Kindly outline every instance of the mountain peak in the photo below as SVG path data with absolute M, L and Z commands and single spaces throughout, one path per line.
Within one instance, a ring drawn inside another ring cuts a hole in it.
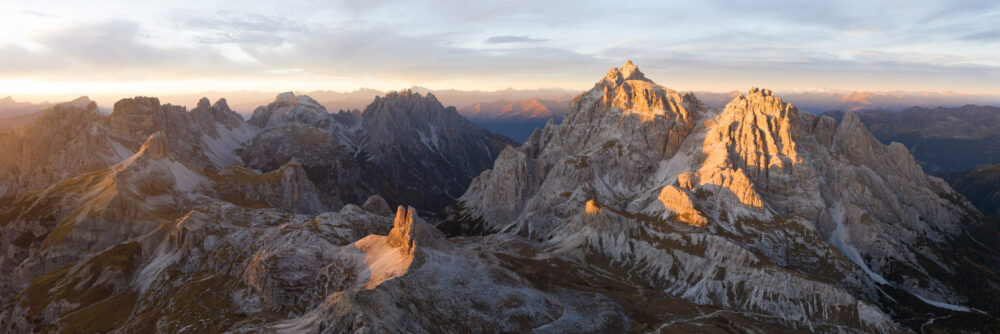
M 285 123 L 291 122 L 323 127 L 329 124 L 330 120 L 330 115 L 326 108 L 310 97 L 306 95 L 301 95 L 297 96 L 291 92 L 286 92 L 277 95 L 274 102 L 264 106 L 261 106 L 255 109 L 249 121 L 250 124 L 260 128 L 275 127 Z M 221 104 L 225 104 L 225 100 L 220 100 Z
M 67 102 L 60 103 L 57 105 L 66 108 L 86 109 L 94 102 L 86 96 L 82 96 Z
M 633 80 L 640 81 L 644 81 L 652 83 L 652 81 L 646 78 L 644 74 L 639 69 L 630 59 L 621 67 L 613 68 L 607 72 L 604 81 L 610 83 L 614 86 L 618 86 L 627 81 Z
M 306 95 L 300 95 L 296 96 L 293 92 L 289 91 L 290 92 L 286 92 L 278 94 L 275 99 L 275 104 L 279 106 L 292 105 L 299 105 L 301 104 L 308 105 L 315 108 L 322 108 L 325 110 L 317 101 Z
M 757 95 L 765 97 L 769 97 L 773 96 L 773 92 L 771 90 L 767 89 L 762 89 L 757 87 L 753 87 L 748 91 L 748 95 Z
M 197 108 L 207 109 L 211 107 L 211 105 L 209 100 L 207 97 L 202 97 L 198 102 L 197 104 Z
M 797 118 L 798 114 L 797 108 L 793 105 L 784 101 L 779 97 L 775 96 L 771 90 L 756 87 L 752 87 L 747 94 L 741 94 L 728 103 L 725 107 L 725 112 L 737 112 L 735 111 L 758 113 L 774 116 L 781 118 Z
M 220 110 L 231 110 L 225 98 L 219 98 L 212 106 L 212 108 Z
M 631 60 L 627 60 L 624 66 L 619 69 L 626 80 L 641 80 L 648 81 L 643 74 L 639 69 Z
M 294 103 L 295 101 L 295 96 L 293 92 L 290 91 L 288 92 L 281 93 L 276 96 L 275 100 L 276 104 L 277 102 Z
M 594 87 L 586 93 L 576 97 L 574 101 L 597 98 L 601 104 L 611 107 L 615 107 L 625 114 L 637 114 L 642 120 L 651 120 L 658 115 L 676 115 L 683 119 L 681 122 L 693 124 L 692 112 L 698 108 L 699 102 L 692 96 L 683 96 L 675 91 L 657 84 L 645 77 L 634 63 L 628 61 L 624 66 L 609 70 L 604 78 L 596 83 Z
M 398 91 L 391 91 L 385 94 L 382 98 L 386 99 L 395 100 L 423 100 L 425 99 L 429 101 L 435 102 L 440 104 L 436 97 L 433 93 L 429 92 L 423 95 L 418 91 L 409 88 Z

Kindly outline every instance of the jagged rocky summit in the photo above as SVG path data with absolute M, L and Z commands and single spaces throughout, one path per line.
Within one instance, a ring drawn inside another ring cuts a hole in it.
M 506 149 L 490 169 L 474 180 L 468 191 L 442 215 L 441 229 L 452 235 L 514 234 L 537 241 L 552 256 L 571 258 L 603 269 L 624 284 L 661 291 L 696 304 L 709 305 L 753 317 L 775 317 L 791 327 L 820 331 L 891 332 L 929 327 L 973 329 L 996 325 L 1000 292 L 997 227 L 940 179 L 924 174 L 903 144 L 881 145 L 852 112 L 839 121 L 802 112 L 766 90 L 754 88 L 719 109 L 706 109 L 692 94 L 681 94 L 651 82 L 631 62 L 612 70 L 590 90 L 574 98 L 563 124 L 550 123 L 520 147 Z
M 249 142 L 242 155 L 249 167 L 270 171 L 293 157 L 299 160 L 310 177 L 325 194 L 326 201 L 333 207 L 362 200 L 371 194 L 380 194 L 392 204 L 410 204 L 428 212 L 433 212 L 449 204 L 467 188 L 469 182 L 483 170 L 492 166 L 492 162 L 504 146 L 514 144 L 510 139 L 489 132 L 463 118 L 452 107 L 444 108 L 431 93 L 425 96 L 406 90 L 376 98 L 359 117 L 344 111 L 331 115 L 311 98 L 287 93 L 279 95 L 275 102 L 257 109 L 249 121 L 262 132 Z

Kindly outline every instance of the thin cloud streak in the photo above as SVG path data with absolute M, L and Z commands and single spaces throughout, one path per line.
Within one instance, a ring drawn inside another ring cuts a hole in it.
M 538 43 L 547 41 L 547 39 L 533 38 L 526 36 L 503 35 L 501 36 L 492 36 L 486 39 L 485 43 L 494 44 L 519 43 Z

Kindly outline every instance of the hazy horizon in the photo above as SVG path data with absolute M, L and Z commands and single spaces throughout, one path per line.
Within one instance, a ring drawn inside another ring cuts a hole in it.
M 207 98 L 214 103 L 219 99 L 226 99 L 233 109 L 241 113 L 248 113 L 258 106 L 262 106 L 284 91 L 267 91 L 255 90 L 229 91 L 213 90 L 187 93 L 159 94 L 130 94 L 126 93 L 94 95 L 86 94 L 67 94 L 56 96 L 26 95 L 0 95 L 0 99 L 9 98 L 18 103 L 51 104 L 67 102 L 82 97 L 86 97 L 96 102 L 101 109 L 110 109 L 118 100 L 140 96 L 158 97 L 162 102 L 193 108 L 201 97 Z M 337 101 L 322 97 L 328 95 L 351 95 L 355 96 L 370 93 L 372 98 L 377 95 L 409 89 L 432 92 L 448 92 L 454 94 L 475 94 L 489 97 L 485 99 L 472 97 L 461 99 L 456 103 L 447 97 L 439 98 L 444 105 L 460 108 L 476 103 L 493 102 L 503 100 L 514 101 L 531 97 L 559 101 L 565 101 L 587 90 L 578 90 L 558 88 L 480 90 L 444 89 L 439 90 L 416 86 L 406 88 L 382 90 L 364 87 L 352 90 L 330 90 L 290 91 L 297 95 L 313 95 L 320 94 L 319 102 L 324 104 Z M 868 94 L 878 97 L 898 96 L 903 97 L 936 97 L 956 99 L 954 103 L 937 104 L 931 103 L 916 103 L 907 106 L 955 106 L 965 104 L 1000 106 L 1000 94 L 976 94 L 942 91 L 858 91 L 829 89 L 825 90 L 775 90 L 775 94 L 788 96 L 805 95 L 822 95 L 834 97 L 849 97 L 856 94 Z M 742 90 L 712 91 L 692 91 L 678 90 L 682 92 L 691 92 L 703 98 L 705 94 L 720 95 L 746 92 L 752 86 Z M 523 98 L 516 97 L 508 97 L 502 94 L 509 91 L 520 92 Z M 361 109 L 371 101 L 366 99 L 361 105 L 351 107 Z M 331 112 L 337 111 L 339 106 L 327 106 Z
M 417 85 L 431 89 L 482 90 L 556 88 L 580 91 L 590 87 L 604 72 L 630 58 L 660 84 L 682 91 L 743 91 L 754 85 L 780 91 L 869 91 L 954 92 L 966 94 L 1000 95 L 1000 27 L 1000 3 L 995 1 L 847 2 L 781 2 L 765 5 L 732 1 L 691 4 L 644 2 L 621 4 L 554 2 L 477 3 L 471 6 L 448 1 L 320 3 L 296 0 L 279 6 L 263 2 L 246 2 L 235 8 L 230 3 L 177 1 L 169 4 L 135 4 L 122 1 L 103 1 L 96 4 L 56 1 L 40 3 L 0 3 L 6 19 L 0 39 L 0 96 L 27 97 L 36 100 L 85 95 L 92 96 L 176 95 L 207 91 L 351 91 L 363 87 L 389 91 Z

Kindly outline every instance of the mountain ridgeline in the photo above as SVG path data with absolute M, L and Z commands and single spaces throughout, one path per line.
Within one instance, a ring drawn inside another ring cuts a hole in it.
M 925 175 L 903 144 L 882 145 L 853 113 L 845 113 L 840 121 L 803 112 L 767 91 L 755 88 L 717 109 L 706 109 L 693 94 L 681 94 L 651 82 L 631 63 L 611 71 L 589 91 L 575 98 L 562 124 L 549 124 L 520 147 L 505 149 L 492 168 L 473 181 L 468 192 L 443 214 L 439 228 L 452 235 L 516 234 L 542 243 L 551 255 L 575 258 L 599 267 L 621 282 L 668 293 L 696 304 L 711 305 L 740 314 L 770 316 L 817 331 L 832 331 L 840 325 L 861 332 L 891 332 L 908 328 L 996 328 L 1000 292 L 997 226 L 940 179 Z M 683 329 L 681 324 L 661 328 Z
M 857 116 L 878 139 L 885 143 L 896 141 L 905 145 L 928 173 L 952 172 L 969 170 L 981 164 L 993 164 L 1000 163 L 1000 107 L 966 105 L 961 107 L 949 108 L 942 107 L 932 108 L 912 107 L 896 112 L 881 110 L 857 112 Z M 839 120 L 845 112 L 831 111 L 823 114 Z
M 487 129 L 506 135 L 520 142 L 525 141 L 535 129 L 542 128 L 551 119 L 558 123 L 566 115 L 568 102 L 535 98 L 531 98 L 517 101 L 501 100 L 493 102 L 481 102 L 459 109 L 459 112 L 471 120 Z
M 506 137 L 489 132 L 463 118 L 453 107 L 444 108 L 432 94 L 423 95 L 408 90 L 377 97 L 359 116 L 343 111 L 333 115 L 311 98 L 288 93 L 280 94 L 274 103 L 256 109 L 248 122 L 260 133 L 250 140 L 240 155 L 249 167 L 265 171 L 273 170 L 293 158 L 297 158 L 309 176 L 324 193 L 324 197 L 331 208 L 338 208 L 347 203 L 359 203 L 372 194 L 380 195 L 393 205 L 404 204 L 413 205 L 425 212 L 433 212 L 447 205 L 463 193 L 471 179 L 492 166 L 492 162 L 504 146 L 516 144 Z
M 998 225 L 940 179 L 926 175 L 903 144 L 882 145 L 853 112 L 839 119 L 805 113 L 765 89 L 753 88 L 719 108 L 657 84 L 630 62 L 607 72 L 591 89 L 573 98 L 560 124 L 550 119 L 520 146 L 471 122 L 430 94 L 401 91 L 378 97 L 360 112 L 330 112 L 310 97 L 285 92 L 244 120 L 223 101 L 202 100 L 191 111 L 143 96 L 119 101 L 106 117 L 86 98 L 55 106 L 13 130 L 0 132 L 0 305 L 0 332 L 287 332 L 356 333 L 521 332 L 822 332 L 826 333 L 993 332 L 1000 330 L 1000 235 Z

